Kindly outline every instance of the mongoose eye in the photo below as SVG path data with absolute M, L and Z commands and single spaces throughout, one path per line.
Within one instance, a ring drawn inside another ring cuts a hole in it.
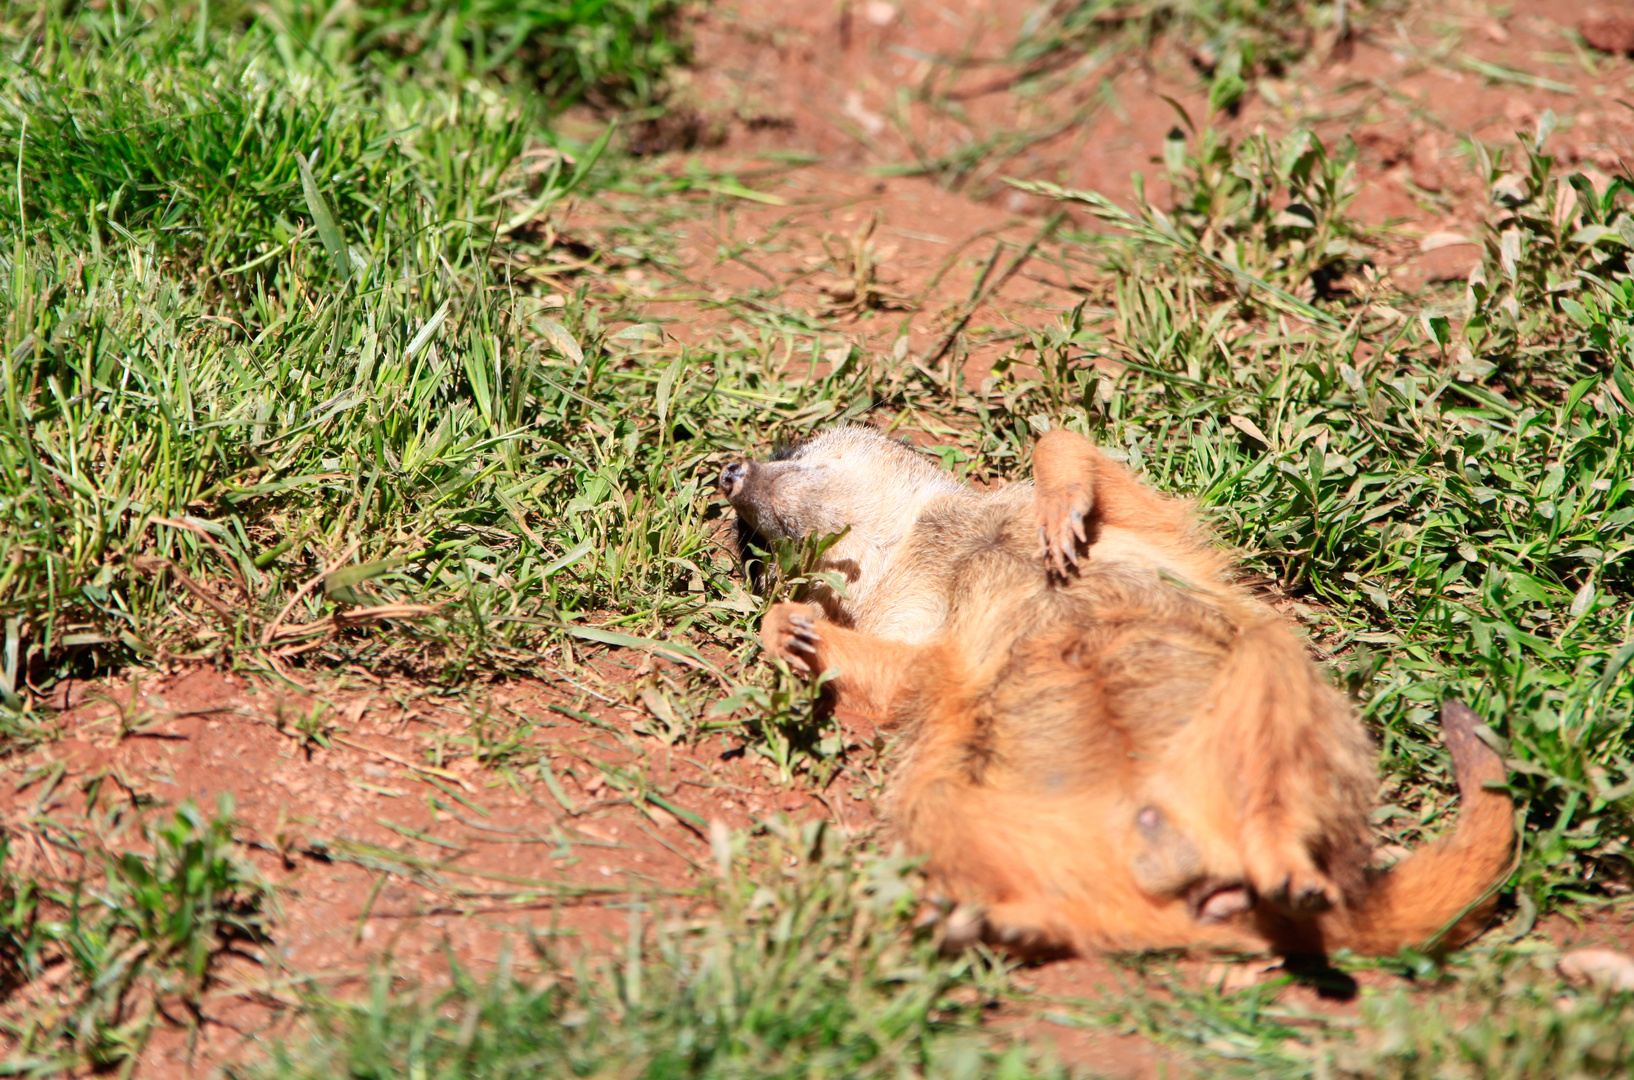
M 742 488 L 748 473 L 748 463 L 743 461 L 729 463 L 721 472 L 718 483 L 721 490 L 729 499 L 738 495 Z

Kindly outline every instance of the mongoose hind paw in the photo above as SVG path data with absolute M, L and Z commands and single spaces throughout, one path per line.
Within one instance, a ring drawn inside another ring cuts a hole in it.
M 943 953 L 950 955 L 963 951 L 984 940 L 988 926 L 986 914 L 980 906 L 968 902 L 959 904 L 943 918 L 940 948 Z
M 1253 908 L 1254 897 L 1251 889 L 1241 882 L 1218 883 L 1209 882 L 1194 891 L 1188 901 L 1193 916 L 1199 923 L 1207 925 L 1225 922 Z
M 1282 876 L 1270 879 L 1271 885 L 1257 889 L 1261 896 L 1275 907 L 1290 915 L 1303 916 L 1318 914 L 1334 907 L 1341 899 L 1340 891 L 1333 881 L 1312 866 L 1293 868 Z
M 1271 812 L 1262 810 L 1243 823 L 1241 836 L 1244 867 L 1248 881 L 1260 899 L 1290 916 L 1311 916 L 1328 910 L 1341 903 L 1343 896 L 1338 885 L 1317 863 L 1313 856 L 1309 828 L 1300 828 Z

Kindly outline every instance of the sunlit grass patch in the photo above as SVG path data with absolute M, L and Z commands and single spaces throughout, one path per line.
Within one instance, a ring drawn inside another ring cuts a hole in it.
M 746 851 L 723 833 L 715 836 L 720 914 L 705 929 L 689 928 L 638 902 L 631 906 L 625 955 L 554 965 L 559 973 L 532 981 L 518 978 L 508 962 L 486 983 L 456 971 L 452 988 L 428 1000 L 389 995 L 384 977 L 368 999 L 350 1004 L 327 1003 L 325 1033 L 311 1045 L 283 1048 L 272 1065 L 243 1075 L 280 1077 L 513 1076 L 610 1073 L 650 1077 L 989 1076 L 1017 1080 L 1063 1074 L 1024 1045 L 997 1045 L 979 1030 L 981 1007 L 1004 983 L 1004 974 L 977 957 L 942 958 L 925 932 L 912 930 L 913 897 L 908 862 L 851 850 L 822 826 L 783 826 Z
M 660 104 L 667 88 L 666 75 L 687 54 L 679 0 L 478 0 L 474 2 L 378 0 L 347 4 L 324 0 L 283 0 L 265 7 L 230 5 L 228 17 L 243 23 L 261 17 L 284 29 L 335 67 L 376 69 L 390 78 L 493 79 L 522 88 L 552 112 L 586 99 L 597 105 L 629 108 Z
M 270 890 L 233 852 L 231 802 L 224 800 L 214 816 L 203 813 L 189 801 L 171 815 L 132 820 L 116 812 L 102 815 L 91 830 L 67 829 L 45 818 L 31 821 L 0 845 L 0 959 L 10 999 L 0 1018 L 8 1044 L 4 1067 L 11 1074 L 45 1076 L 85 1067 L 130 1071 L 166 1009 L 181 1011 L 169 1021 L 196 1026 L 198 998 L 215 984 L 221 955 L 265 941 Z M 39 852 L 57 848 L 72 877 L 52 872 L 57 863 Z M 17 874 L 21 851 L 29 854 L 27 871 Z
M 1055 1003 L 1049 1014 L 1057 1023 L 1135 1031 L 1192 1056 L 1210 1076 L 1408 1080 L 1441 1076 L 1514 1080 L 1563 1076 L 1607 1078 L 1627 1075 L 1634 996 L 1588 987 L 1564 987 L 1553 968 L 1559 954 L 1547 944 L 1483 945 L 1440 968 L 1421 957 L 1379 961 L 1340 961 L 1352 973 L 1383 967 L 1407 977 L 1386 988 L 1358 987 L 1347 971 L 1286 971 L 1260 961 L 1248 961 L 1258 978 L 1246 986 L 1226 986 L 1216 974 L 1184 970 L 1164 957 L 1133 962 L 1117 993 L 1090 1000 Z M 1335 999 L 1353 998 L 1356 1004 L 1337 1009 L 1317 998 L 1318 988 Z
M 1083 53 L 1107 59 L 1128 53 L 1145 54 L 1161 43 L 1177 48 L 1207 85 L 1211 109 L 1231 109 L 1238 104 L 1255 74 L 1278 73 L 1312 55 L 1320 55 L 1351 33 L 1351 22 L 1377 3 L 1297 3 L 1290 0 L 1138 0 L 1132 4 L 1112 0 L 1083 0 L 1039 5 L 1028 18 L 1012 50 L 1014 59 L 1040 75 L 1056 70 Z
M 319 617 L 339 604 L 370 619 L 424 616 L 438 665 L 549 638 L 564 609 L 620 606 L 654 555 L 644 524 L 652 505 L 631 505 L 614 491 L 698 492 L 688 468 L 646 485 L 624 478 L 640 453 L 623 401 L 652 402 L 654 377 L 615 362 L 600 316 L 577 303 L 551 319 L 492 257 L 501 239 L 583 182 L 601 147 L 524 169 L 518 155 L 544 132 L 519 98 L 480 85 L 391 80 L 330 67 L 274 21 L 256 21 L 237 37 L 162 11 L 148 19 L 49 9 L 10 29 L 38 46 L 0 71 L 0 139 L 14 178 L 0 212 L 13 237 L 4 262 L 5 388 L 0 444 L 5 463 L 0 601 L 12 646 L 6 693 L 64 663 L 103 664 L 138 656 L 275 650 L 289 657 L 359 631 Z M 560 591 L 574 568 L 604 567 L 614 595 Z M 675 416 L 680 421 L 697 383 L 670 365 Z M 634 511 L 634 534 L 608 543 L 607 511 Z M 684 564 L 708 539 L 697 529 L 662 553 Z M 666 514 L 659 536 L 683 523 Z M 681 565 L 660 575 L 698 576 Z

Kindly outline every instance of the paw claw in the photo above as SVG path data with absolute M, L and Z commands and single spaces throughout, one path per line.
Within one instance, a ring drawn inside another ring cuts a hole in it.
M 796 673 L 807 677 L 811 676 L 818 665 L 817 655 L 821 641 L 816 618 L 806 609 L 797 604 L 785 603 L 776 606 L 766 615 L 761 628 L 762 646 L 768 654 L 784 659 Z
M 1087 521 L 1091 506 L 1090 496 L 1085 492 L 1075 489 L 1060 493 L 1040 492 L 1035 503 L 1040 541 L 1038 555 L 1055 573 L 1064 576 L 1081 561 L 1080 545 L 1088 541 Z
M 1308 883 L 1293 893 L 1291 906 L 1298 912 L 1312 914 L 1318 913 L 1331 909 L 1336 901 L 1332 889 L 1316 883 Z
M 1271 903 L 1288 914 L 1301 916 L 1318 914 L 1335 906 L 1339 899 L 1337 888 L 1322 875 L 1313 872 L 1310 876 L 1291 874 L 1283 878 L 1275 887 L 1264 894 Z

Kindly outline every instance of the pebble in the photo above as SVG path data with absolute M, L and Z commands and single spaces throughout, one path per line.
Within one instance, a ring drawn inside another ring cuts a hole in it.
M 1634 991 L 1634 958 L 1621 951 L 1603 948 L 1583 948 L 1572 950 L 1562 955 L 1556 965 L 1560 974 L 1569 981 L 1581 985 L 1588 985 L 1616 992 Z
M 1586 44 L 1606 53 L 1623 54 L 1634 52 L 1634 11 L 1622 7 L 1600 6 L 1587 11 L 1578 26 Z

